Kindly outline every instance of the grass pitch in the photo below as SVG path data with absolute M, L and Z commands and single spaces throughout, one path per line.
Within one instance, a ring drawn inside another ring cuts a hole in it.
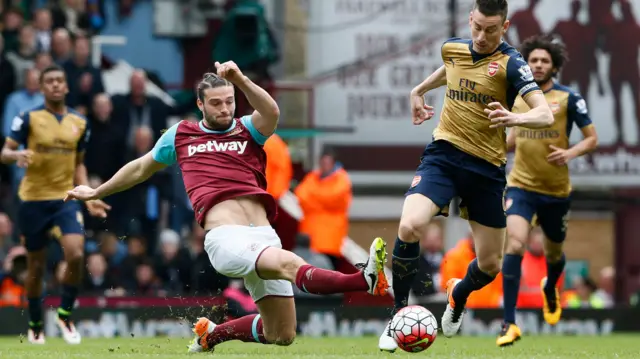
M 166 358 L 258 358 L 262 359 L 325 358 L 341 359 L 360 358 L 397 358 L 422 357 L 464 359 L 497 359 L 502 358 L 517 359 L 586 358 L 603 359 L 608 358 L 625 359 L 640 358 L 640 336 L 618 336 L 603 337 L 560 337 L 556 336 L 542 337 L 525 337 L 513 347 L 502 349 L 495 347 L 495 337 L 458 337 L 450 339 L 440 336 L 428 351 L 416 354 L 405 353 L 399 350 L 392 354 L 379 352 L 377 348 L 377 337 L 353 338 L 300 338 L 292 345 L 288 347 L 268 346 L 235 342 L 226 343 L 217 347 L 215 353 L 186 354 L 187 340 L 163 338 L 146 339 L 126 338 L 104 339 L 85 339 L 81 345 L 71 347 L 58 338 L 48 338 L 45 346 L 36 346 L 28 344 L 24 338 L 12 337 L 0 338 L 0 359 L 35 359 L 39 358 L 56 359 L 72 358 L 77 359 Z

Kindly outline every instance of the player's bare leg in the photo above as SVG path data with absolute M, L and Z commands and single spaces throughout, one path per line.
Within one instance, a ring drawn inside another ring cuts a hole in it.
M 373 295 L 385 295 L 388 289 L 388 284 L 384 271 L 384 264 L 386 260 L 385 242 L 377 237 L 372 244 L 369 259 L 360 273 L 348 274 L 317 268 L 307 264 L 304 260 L 292 252 L 274 247 L 267 247 L 256 260 L 255 273 L 264 280 L 286 280 L 295 284 L 299 289 L 312 294 L 330 294 L 357 291 L 366 291 Z M 260 342 L 266 344 L 289 345 L 295 337 L 295 310 L 293 298 L 275 297 L 264 297 L 257 302 L 261 314 L 243 317 L 217 326 L 206 318 L 200 318 L 193 329 L 197 336 L 189 347 L 189 352 L 211 351 L 217 344 L 231 340 L 239 340 L 247 342 Z
M 65 234 L 60 239 L 60 244 L 63 250 L 65 260 L 68 266 L 63 278 L 62 285 L 61 302 L 58 311 L 58 315 L 57 324 L 62 334 L 63 339 L 70 344 L 79 344 L 81 341 L 81 337 L 70 318 L 82 278 L 84 270 L 84 236 L 80 234 Z
M 296 320 L 295 303 L 293 297 L 281 297 L 274 296 L 262 298 L 256 303 L 260 314 L 249 315 L 241 318 L 217 325 L 206 318 L 200 318 L 193 329 L 197 337 L 189 348 L 189 352 L 212 351 L 216 345 L 226 341 L 235 340 L 266 344 L 273 344 L 281 346 L 287 346 L 293 343 L 296 335 Z
M 46 251 L 44 249 L 37 251 L 29 251 L 27 254 L 27 278 L 25 283 L 26 287 L 26 292 L 28 300 L 29 326 L 27 338 L 29 342 L 33 344 L 45 344 L 45 339 L 43 329 L 42 298 L 43 285 L 43 280 L 46 264 Z
M 395 300 L 393 313 L 408 305 L 408 297 L 413 280 L 419 269 L 419 263 L 420 249 L 419 245 L 420 239 L 424 237 L 431 219 L 438 213 L 439 209 L 430 198 L 417 193 L 409 195 L 405 199 L 396 241 L 393 249 L 392 266 L 393 277 L 392 282 Z M 397 342 L 390 336 L 389 323 L 379 338 L 379 350 L 394 352 L 397 348 Z
M 466 276 L 462 279 L 453 278 L 448 281 L 447 286 L 447 291 L 448 303 L 442 318 L 442 328 L 443 334 L 447 337 L 451 337 L 457 333 L 461 325 L 467 298 L 472 292 L 480 289 L 492 282 L 500 271 L 503 253 L 506 232 L 506 228 L 494 228 L 485 226 L 473 221 L 469 221 L 471 227 L 475 245 L 476 253 L 476 258 L 469 264 Z
M 545 236 L 544 247 L 547 265 L 547 277 L 543 278 L 541 285 L 541 289 L 543 296 L 543 316 L 546 322 L 551 325 L 557 324 L 561 317 L 562 312 L 562 308 L 560 304 L 560 296 L 557 287 L 557 283 L 563 272 L 566 262 L 565 256 L 563 250 L 563 242 L 553 242 Z
M 504 293 L 503 298 L 504 321 L 502 329 L 497 339 L 496 344 L 501 347 L 511 345 L 521 338 L 521 331 L 515 321 L 516 306 L 521 278 L 521 266 L 530 230 L 530 224 L 526 219 L 518 215 L 509 215 L 507 218 L 507 241 L 504 259 L 502 267 L 503 281 L 503 289 Z

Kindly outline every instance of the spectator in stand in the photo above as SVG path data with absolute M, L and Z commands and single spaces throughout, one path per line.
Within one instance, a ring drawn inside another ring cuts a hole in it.
M 18 50 L 19 46 L 19 33 L 20 29 L 23 25 L 24 19 L 22 12 L 19 8 L 9 8 L 3 15 L 3 22 L 2 35 L 5 42 L 4 47 L 5 45 L 4 51 L 9 52 L 13 52 Z
M 16 76 L 16 88 L 23 88 L 25 85 L 25 77 L 26 71 L 34 67 L 36 55 L 37 54 L 36 47 L 35 31 L 33 27 L 29 25 L 25 25 L 19 30 L 18 47 L 15 51 L 9 51 L 7 54 L 7 58 L 12 64 L 14 68 Z
M 72 58 L 72 43 L 69 31 L 63 28 L 59 28 L 54 30 L 52 35 L 51 52 L 52 57 L 55 63 L 62 65 L 70 59 Z
M 135 286 L 135 278 L 132 276 L 123 275 L 128 274 L 135 273 L 137 266 L 147 260 L 147 241 L 143 236 L 137 235 L 131 235 L 127 237 L 127 255 L 124 259 L 119 269 L 118 273 L 122 273 L 119 283 L 127 287 Z
M 603 300 L 595 294 L 597 286 L 593 280 L 586 276 L 573 278 L 573 286 L 575 291 L 570 293 L 566 298 L 566 307 L 573 309 L 585 308 L 598 309 L 603 309 L 605 304 Z
M 9 61 L 4 54 L 4 41 L 3 36 L 0 35 L 0 113 L 4 113 L 4 108 L 6 100 L 10 94 L 14 92 L 15 88 L 16 80 L 16 76 L 15 71 L 13 65 Z
M 123 216 L 126 222 L 137 226 L 137 229 L 130 226 L 124 230 L 133 232 L 140 231 L 147 239 L 148 253 L 154 254 L 158 235 L 158 231 L 161 219 L 168 218 L 168 214 L 169 206 L 162 204 L 172 197 L 171 188 L 171 175 L 168 168 L 167 170 L 155 173 L 150 179 L 134 187 L 123 193 L 127 200 Z M 150 128 L 144 126 L 138 128 L 135 133 L 134 152 L 131 156 L 132 160 L 149 152 L 153 145 L 153 135 Z
M 601 299 L 605 308 L 610 308 L 614 306 L 615 274 L 615 268 L 609 266 L 601 269 L 599 278 L 598 283 L 599 288 L 594 294 Z
M 159 236 L 159 252 L 154 259 L 154 271 L 166 289 L 172 293 L 184 293 L 190 291 L 191 277 L 191 259 L 188 250 L 182 247 L 180 236 L 174 231 L 170 229 L 164 229 Z
M 118 119 L 118 126 L 122 128 L 127 135 L 128 143 L 130 147 L 134 146 L 136 132 L 141 127 L 147 127 L 151 129 L 153 134 L 152 143 L 154 143 L 168 127 L 168 117 L 174 115 L 180 115 L 180 109 L 176 109 L 166 104 L 159 98 L 152 96 L 148 96 L 146 87 L 147 77 L 145 72 L 141 70 L 135 70 L 130 78 L 130 92 L 125 95 L 115 95 L 112 99 L 114 107 L 113 118 Z
M 267 187 L 267 191 L 276 199 L 276 203 L 279 203 L 280 198 L 290 190 L 293 174 L 293 170 L 290 153 L 287 144 L 275 133 L 265 142 L 264 149 L 267 155 L 266 169 Z M 278 216 L 272 225 L 276 231 L 281 240 L 283 248 L 289 250 L 295 247 L 296 236 L 298 229 L 298 222 L 290 216 L 278 205 Z
M 127 247 L 117 236 L 114 232 L 108 231 L 103 231 L 98 233 L 96 237 L 99 248 L 99 252 L 104 256 L 108 264 L 109 271 L 118 271 L 123 261 L 127 254 Z M 92 247 L 88 252 L 93 252 L 95 251 Z
M 113 176 L 121 166 L 125 164 L 126 159 L 125 154 L 126 142 L 123 131 L 115 125 L 115 121 L 112 116 L 113 110 L 113 106 L 109 95 L 102 93 L 95 96 L 89 118 L 91 130 L 91 136 L 87 145 L 87 149 L 85 159 L 87 170 L 91 175 L 96 175 L 103 181 L 107 180 Z M 115 152 L 114 149 L 122 149 Z
M 96 295 L 101 296 L 105 295 L 112 296 L 124 295 L 124 291 L 119 286 L 115 277 L 112 272 L 107 271 L 107 264 L 105 258 L 99 253 L 92 253 L 86 259 L 86 264 L 87 272 L 83 279 L 83 287 L 82 292 L 87 295 Z
M 522 270 L 519 287 L 519 294 L 517 300 L 517 308 L 543 308 L 543 298 L 540 289 L 540 284 L 543 278 L 547 276 L 546 258 L 544 252 L 544 234 L 540 227 L 536 227 L 531 230 L 527 245 L 527 250 L 523 257 L 521 266 Z M 562 274 L 557 282 L 558 290 L 563 293 L 564 274 Z
M 90 123 L 91 135 L 86 148 L 85 163 L 89 174 L 99 179 L 98 185 L 112 177 L 118 169 L 126 163 L 126 141 L 123 130 L 117 126 L 117 121 L 112 117 L 113 107 L 110 97 L 103 93 L 97 95 L 93 100 L 93 105 L 88 118 Z M 124 234 L 124 223 L 128 220 L 124 217 L 127 213 L 129 192 L 108 196 L 105 200 L 112 208 L 111 212 L 106 220 L 96 220 L 86 217 L 87 226 L 99 228 L 101 226 L 106 229 L 112 230 Z
M 166 295 L 166 291 L 163 289 L 162 284 L 157 277 L 154 271 L 152 263 L 148 260 L 145 260 L 137 266 L 135 272 L 135 282 L 133 286 L 127 289 L 129 294 L 141 296 L 162 296 Z
M 99 31 L 103 28 L 105 24 L 104 11 L 104 2 L 101 0 L 87 0 L 87 7 L 86 11 L 91 25 L 91 31 L 95 33 Z
M 93 99 L 96 95 L 105 91 L 102 79 L 101 70 L 93 66 L 90 62 L 90 43 L 88 38 L 83 36 L 77 36 L 74 41 L 72 58 L 63 64 L 69 86 L 69 93 L 67 96 L 67 105 L 72 107 L 84 114 L 88 114 Z
M 34 63 L 34 66 L 37 70 L 42 71 L 53 64 L 53 59 L 50 53 L 46 52 L 41 52 L 36 55 Z
M 36 48 L 38 52 L 44 52 L 48 53 L 51 49 L 52 45 L 52 19 L 50 10 L 45 8 L 41 8 L 35 12 L 34 21 L 34 25 L 36 33 Z
M 334 154 L 326 150 L 322 155 L 319 162 L 319 168 L 307 174 L 294 192 L 298 198 L 304 217 L 300 225 L 300 232 L 308 235 L 311 240 L 311 250 L 329 256 L 334 268 L 338 267 L 339 261 L 342 257 L 341 250 L 344 240 L 348 234 L 348 214 L 352 196 L 351 182 L 347 173 L 336 159 Z
M 267 191 L 277 200 L 285 193 L 289 190 L 293 174 L 292 162 L 287 144 L 275 133 L 264 143 L 264 149 L 267 155 L 266 171 L 267 185 Z
M 413 292 L 416 296 L 430 296 L 439 293 L 439 288 L 441 288 L 441 282 L 440 269 L 444 254 L 443 239 L 442 229 L 438 223 L 432 222 L 428 227 L 425 237 L 420 241 L 421 253 L 419 271 L 415 278 L 411 288 Z
M 3 135 L 8 136 L 11 131 L 11 125 L 13 118 L 17 116 L 23 111 L 40 106 L 44 104 L 44 98 L 40 91 L 39 77 L 40 73 L 37 69 L 32 68 L 25 71 L 24 78 L 25 81 L 24 88 L 19 89 L 9 95 L 6 101 L 3 117 Z
M 86 35 L 90 33 L 91 29 L 91 20 L 86 11 L 86 0 L 63 0 L 58 2 L 52 7 L 51 11 L 53 23 L 53 28 L 66 28 L 72 35 Z
M 23 308 L 27 306 L 26 291 L 24 284 L 27 277 L 27 263 L 26 254 L 22 254 L 12 258 L 11 263 L 10 270 L 4 274 L 0 273 L 0 307 L 18 307 Z
M 36 69 L 27 69 L 24 76 L 25 80 L 24 88 L 14 92 L 8 97 L 4 108 L 3 121 L 3 134 L 5 137 L 10 135 L 11 131 L 11 126 L 13 119 L 23 111 L 37 107 L 44 104 L 44 98 L 40 90 L 39 76 L 40 72 Z M 8 166 L 12 181 L 11 184 L 12 189 L 16 190 L 25 172 L 25 168 L 19 168 L 16 163 Z
M 456 246 L 445 253 L 440 270 L 441 278 L 441 285 L 440 290 L 446 293 L 446 284 L 449 279 L 454 278 L 463 278 L 471 261 L 476 258 L 475 247 L 470 233 L 468 238 L 461 239 Z M 479 290 L 472 293 L 467 300 L 466 307 L 471 309 L 480 308 L 495 308 L 499 307 L 502 300 L 502 279 L 500 273 L 495 280 L 490 284 Z

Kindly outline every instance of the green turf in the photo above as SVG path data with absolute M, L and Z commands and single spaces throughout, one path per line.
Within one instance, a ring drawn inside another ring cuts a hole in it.
M 382 353 L 377 350 L 377 338 L 372 337 L 345 339 L 323 338 L 319 339 L 301 338 L 289 347 L 264 346 L 257 344 L 247 344 L 236 342 L 220 345 L 213 354 L 206 353 L 186 354 L 186 340 L 161 338 L 151 339 L 120 338 L 114 339 L 87 339 L 79 346 L 68 346 L 59 339 L 49 339 L 45 346 L 28 345 L 22 338 L 0 338 L 0 358 L 42 358 L 53 359 L 76 358 L 99 359 L 140 358 L 275 358 L 289 359 L 298 358 L 397 358 L 420 357 L 463 359 L 488 359 L 507 358 L 511 359 L 592 358 L 602 359 L 607 358 L 625 359 L 640 358 L 640 336 L 612 336 L 610 337 L 526 337 L 513 347 L 504 349 L 497 348 L 492 337 L 479 338 L 459 337 L 451 339 L 440 337 L 427 352 L 411 354 L 398 351 L 394 354 Z

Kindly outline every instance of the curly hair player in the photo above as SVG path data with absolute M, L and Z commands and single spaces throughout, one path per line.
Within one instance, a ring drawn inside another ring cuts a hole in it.
M 438 87 L 447 86 L 440 121 L 433 134 L 433 140 L 425 149 L 411 185 L 407 191 L 392 259 L 393 285 L 395 300 L 394 312 L 406 306 L 410 287 L 419 266 L 419 243 L 434 216 L 448 213 L 448 207 L 453 197 L 461 197 L 462 216 L 469 220 L 475 243 L 477 258 L 470 263 L 465 278 L 448 280 L 447 287 L 448 304 L 441 321 L 443 334 L 448 337 L 455 335 L 460 328 L 467 298 L 473 292 L 492 282 L 500 270 L 505 235 L 506 219 L 503 204 L 503 197 L 506 184 L 505 170 L 506 158 L 506 127 L 545 128 L 553 124 L 553 115 L 528 66 L 518 51 L 501 40 L 509 27 L 507 0 L 476 0 L 469 16 L 471 39 L 451 38 L 442 45 L 441 53 L 444 64 L 413 90 L 410 95 L 414 124 L 419 125 L 433 116 L 433 107 L 425 105 L 424 94 Z M 397 346 L 387 327 L 379 339 L 379 349 L 394 352 Z M 519 94 L 532 110 L 517 114 L 509 111 Z
M 563 272 L 565 264 L 563 245 L 566 233 L 570 203 L 571 185 L 567 163 L 572 159 L 594 150 L 597 145 L 597 133 L 589 116 L 585 100 L 577 93 L 553 80 L 566 61 L 565 46 L 546 36 L 538 36 L 527 39 L 521 46 L 521 53 L 532 69 L 535 81 L 543 91 L 555 117 L 554 125 L 546 129 L 531 129 L 516 127 L 510 130 L 507 139 L 508 148 L 516 150 L 514 166 L 508 177 L 508 186 L 506 195 L 507 239 L 506 254 L 502 266 L 504 297 L 504 325 L 497 339 L 497 346 L 509 346 L 521 338 L 521 332 L 515 322 L 516 305 L 520 286 L 522 260 L 531 228 L 539 224 L 545 236 L 544 247 L 547 265 L 547 275 L 540 284 L 544 320 L 551 325 L 557 324 L 561 316 L 557 283 Z M 583 140 L 569 148 L 569 137 L 574 123 L 582 131 Z M 514 104 L 514 113 L 528 112 L 528 105 L 519 97 Z
M 216 324 L 206 318 L 200 318 L 193 329 L 197 336 L 188 348 L 190 352 L 211 351 L 217 344 L 231 340 L 281 345 L 291 345 L 296 335 L 296 315 L 291 282 L 305 292 L 316 294 L 328 294 L 367 290 L 371 295 L 385 295 L 389 286 L 384 271 L 386 243 L 377 237 L 371 245 L 369 259 L 360 273 L 348 274 L 315 268 L 293 253 L 282 249 L 280 240 L 270 224 L 276 213 L 276 201 L 266 191 L 264 142 L 275 131 L 279 117 L 279 109 L 274 99 L 243 75 L 234 62 L 221 63 L 216 63 L 217 74 L 206 74 L 197 89 L 197 104 L 204 117 L 198 124 L 182 121 L 168 129 L 158 141 L 150 153 L 124 166 L 108 181 L 96 189 L 81 185 L 68 193 L 68 197 L 83 200 L 98 199 L 129 188 L 147 179 L 155 172 L 177 162 L 181 168 L 186 189 L 193 206 L 197 221 L 206 230 L 205 249 L 215 270 L 228 277 L 243 278 L 247 289 L 257 304 L 260 314 L 247 316 L 221 324 Z M 237 119 L 233 117 L 235 109 L 234 85 L 243 92 L 254 109 L 254 114 Z

